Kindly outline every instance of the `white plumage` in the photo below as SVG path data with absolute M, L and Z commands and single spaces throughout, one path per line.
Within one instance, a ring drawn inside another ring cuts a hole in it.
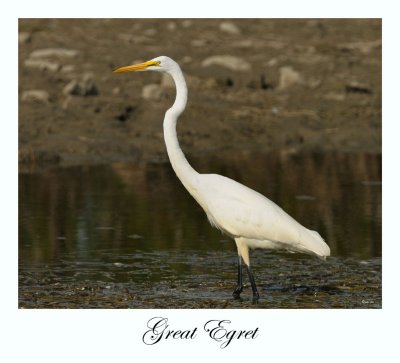
M 238 298 L 243 288 L 241 262 L 244 261 L 248 272 L 253 291 L 253 298 L 257 300 L 259 296 L 250 267 L 249 248 L 257 248 L 276 249 L 311 254 L 323 258 L 330 255 L 330 249 L 318 233 L 304 227 L 274 203 L 261 194 L 235 181 L 223 176 L 214 174 L 199 174 L 191 167 L 180 148 L 176 133 L 176 123 L 179 116 L 185 109 L 187 100 L 187 87 L 182 73 L 178 64 L 170 58 L 162 56 L 140 64 L 118 68 L 113 72 L 143 71 L 148 70 L 165 72 L 172 76 L 175 83 L 177 92 L 175 101 L 172 107 L 166 112 L 164 120 L 164 137 L 170 162 L 175 172 L 185 187 L 205 211 L 211 224 L 235 240 L 237 246 L 239 258 L 238 271 L 238 283 L 233 295 Z
M 208 218 L 213 225 L 233 238 L 242 238 L 249 247 L 280 249 L 296 252 L 302 252 L 324 257 L 330 254 L 329 248 L 317 232 L 305 228 L 273 202 L 261 194 L 243 185 L 223 176 L 212 174 L 199 175 L 198 190 L 199 197 L 195 197 L 206 212 Z

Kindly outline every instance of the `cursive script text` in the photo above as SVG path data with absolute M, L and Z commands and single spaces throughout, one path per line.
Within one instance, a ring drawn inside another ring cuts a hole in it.
M 209 337 L 218 342 L 221 342 L 220 346 L 222 349 L 227 347 L 231 343 L 233 339 L 255 339 L 258 335 L 258 327 L 253 330 L 230 330 L 226 327 L 232 322 L 229 320 L 209 320 L 204 326 L 204 330 L 208 333 Z
M 157 343 L 163 339 L 195 339 L 197 331 L 197 327 L 189 330 L 172 330 L 168 329 L 168 319 L 160 317 L 154 317 L 148 321 L 147 326 L 149 328 L 144 334 L 142 338 L 143 342 L 147 345 L 153 345 Z

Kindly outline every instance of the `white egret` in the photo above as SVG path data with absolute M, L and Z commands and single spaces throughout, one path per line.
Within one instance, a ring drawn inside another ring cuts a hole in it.
M 238 253 L 238 280 L 233 295 L 237 299 L 243 290 L 242 269 L 242 259 L 246 266 L 253 293 L 253 299 L 257 300 L 259 296 L 252 271 L 250 267 L 249 248 L 259 248 L 285 250 L 292 252 L 300 252 L 315 255 L 323 259 L 330 254 L 330 248 L 316 231 L 307 229 L 290 216 L 277 205 L 261 194 L 235 181 L 223 176 L 215 174 L 200 174 L 193 169 L 185 157 L 179 145 L 176 130 L 177 119 L 185 109 L 187 101 L 187 86 L 182 72 L 178 64 L 169 57 L 161 56 L 146 62 L 118 68 L 112 72 L 148 71 L 165 72 L 171 76 L 176 86 L 176 98 L 172 107 L 166 111 L 163 125 L 166 148 L 173 169 L 184 186 L 204 210 L 211 225 L 217 228 L 235 240 Z

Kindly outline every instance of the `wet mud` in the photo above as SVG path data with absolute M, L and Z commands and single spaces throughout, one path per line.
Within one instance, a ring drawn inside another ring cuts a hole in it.
M 19 159 L 22 167 L 40 164 L 73 165 L 116 162 L 167 161 L 162 133 L 162 122 L 165 112 L 174 100 L 174 89 L 167 77 L 151 73 L 129 74 L 112 74 L 111 69 L 164 54 L 172 57 L 180 64 L 187 78 L 189 90 L 189 103 L 178 124 L 179 139 L 185 152 L 188 156 L 223 154 L 246 150 L 264 152 L 275 150 L 290 152 L 308 151 L 381 152 L 381 21 L 377 19 L 245 19 L 239 20 L 192 19 L 19 19 Z
M 188 250 L 159 253 L 145 253 L 138 251 L 125 255 L 101 251 L 98 260 L 77 262 L 72 257 L 56 266 L 47 265 L 33 270 L 20 268 L 20 308 L 220 308 L 381 308 L 381 258 L 363 259 L 330 257 L 326 263 L 312 258 L 274 254 L 263 251 L 254 250 L 252 262 L 261 297 L 257 303 L 253 303 L 250 284 L 247 282 L 239 300 L 232 297 L 236 279 L 236 258 L 234 250 L 230 253 L 217 251 L 210 253 Z

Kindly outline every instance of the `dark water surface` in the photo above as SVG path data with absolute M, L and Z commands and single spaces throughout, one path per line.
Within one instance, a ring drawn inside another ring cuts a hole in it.
M 251 290 L 247 281 L 241 300 L 233 300 L 232 295 L 236 280 L 236 247 L 232 241 L 210 226 L 203 211 L 183 188 L 168 164 L 88 166 L 52 169 L 38 172 L 21 173 L 19 177 L 19 306 L 25 308 L 154 308 L 355 308 L 381 308 L 381 156 L 365 154 L 274 154 L 265 155 L 243 154 L 204 160 L 191 160 L 194 167 L 201 172 L 220 173 L 245 184 L 269 197 L 305 226 L 318 231 L 330 245 L 332 256 L 325 262 L 309 256 L 272 253 L 266 250 L 253 250 L 251 258 L 261 297 L 258 305 L 251 302 Z

